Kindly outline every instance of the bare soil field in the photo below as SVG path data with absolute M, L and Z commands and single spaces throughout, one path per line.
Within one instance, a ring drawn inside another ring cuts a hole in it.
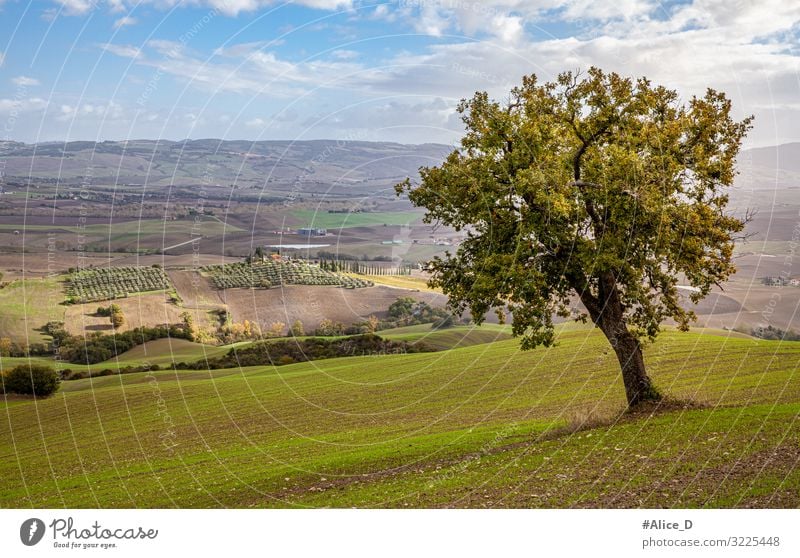
M 5 274 L 7 278 L 38 277 L 49 274 L 64 272 L 71 267 L 77 267 L 79 263 L 79 252 L 55 251 L 49 252 L 35 252 L 31 253 L 11 252 L 0 252 L 0 270 Z M 84 253 L 81 265 L 98 267 L 106 266 L 114 259 L 115 255 Z
M 65 317 L 65 327 L 70 334 L 80 335 L 86 332 L 96 332 L 111 333 L 112 329 L 109 318 L 95 315 L 98 306 L 107 306 L 113 302 L 121 307 L 125 317 L 125 323 L 120 331 L 124 331 L 142 326 L 154 326 L 167 323 L 177 323 L 181 321 L 180 314 L 185 310 L 180 307 L 169 302 L 168 297 L 164 292 L 155 294 L 148 294 L 110 301 L 98 302 L 67 306 Z
M 160 265 L 165 268 L 180 267 L 191 268 L 200 267 L 210 265 L 219 265 L 239 262 L 242 258 L 232 257 L 228 257 L 210 253 L 191 253 L 184 254 L 122 255 L 113 260 L 111 265 L 123 267 L 126 266 L 150 266 L 156 264 Z
M 350 289 L 322 286 L 298 286 L 293 285 L 270 289 L 228 289 L 220 292 L 221 298 L 227 306 L 235 322 L 240 322 L 246 319 L 264 325 L 279 322 L 290 324 L 299 319 L 307 330 L 315 329 L 324 318 L 349 324 L 363 319 L 373 314 L 379 317 L 385 316 L 387 308 L 398 298 L 408 296 L 438 307 L 444 306 L 446 299 L 443 294 L 432 292 L 422 292 L 385 286 L 378 286 L 362 289 Z
M 212 286 L 210 280 L 199 273 L 195 271 L 167 269 L 167 273 L 182 301 L 182 305 L 186 308 L 211 310 L 226 307 L 218 291 Z
M 182 300 L 180 307 L 170 303 L 165 294 L 150 294 L 117 301 L 122 306 L 128 320 L 126 328 L 180 321 L 180 313 L 190 310 L 197 324 L 214 325 L 215 319 L 208 311 L 227 308 L 237 323 L 247 319 L 267 326 L 274 322 L 291 323 L 298 319 L 311 331 L 325 318 L 349 324 L 373 314 L 381 317 L 392 302 L 402 296 L 410 296 L 442 307 L 446 301 L 442 294 L 416 291 L 414 281 L 424 279 L 417 271 L 410 277 L 375 277 L 376 282 L 384 281 L 389 284 L 354 291 L 327 287 L 294 286 L 265 290 L 234 289 L 224 292 L 215 290 L 206 279 L 192 270 L 199 266 L 240 261 L 236 258 L 212 253 L 194 253 L 191 246 L 186 246 L 188 253 L 142 255 L 113 253 L 108 254 L 55 250 L 49 251 L 0 253 L 0 268 L 6 281 L 25 279 L 36 281 L 77 266 L 119 266 L 160 264 L 165 267 Z M 738 256 L 735 261 L 738 271 L 724 286 L 724 291 L 716 290 L 693 308 L 699 317 L 695 327 L 726 328 L 749 332 L 752 327 L 768 325 L 800 332 L 800 288 L 764 286 L 760 280 L 766 276 L 800 277 L 800 259 L 787 255 L 753 254 Z M 97 306 L 111 304 L 107 302 L 67 307 L 59 305 L 63 300 L 63 285 L 54 281 L 47 290 L 50 308 L 46 316 L 32 307 L 30 301 L 14 305 L 13 290 L 6 292 L 6 316 L 1 333 L 19 340 L 41 341 L 43 337 L 36 331 L 49 319 L 65 319 L 72 334 L 87 331 L 111 331 L 106 318 L 93 316 Z M 403 249 L 412 246 L 392 247 L 379 246 L 377 240 L 365 240 L 379 228 L 364 227 L 343 230 L 360 234 L 349 238 L 330 236 L 331 250 L 358 255 L 372 243 L 375 251 Z M 496 318 L 491 314 L 486 321 L 495 322 Z M 754 247 L 760 242 L 751 242 L 748 246 Z M 0 233 L 14 236 L 12 232 Z
M 736 329 L 749 331 L 753 327 L 770 325 L 782 329 L 800 330 L 800 287 L 769 287 L 761 285 L 751 285 L 732 282 L 725 285 L 725 297 L 741 303 L 742 309 L 729 312 L 720 311 L 702 314 L 698 312 L 699 317 L 697 325 L 706 327 Z M 724 310 L 727 305 L 720 305 L 716 310 Z M 713 293 L 705 300 L 710 301 Z M 705 308 L 706 304 L 702 304 L 701 309 Z

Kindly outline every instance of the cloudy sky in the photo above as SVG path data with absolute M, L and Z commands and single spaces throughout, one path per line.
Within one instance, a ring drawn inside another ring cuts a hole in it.
M 453 111 L 457 101 L 483 89 L 500 99 L 527 73 L 549 80 L 560 71 L 596 66 L 634 76 L 645 75 L 690 97 L 710 86 L 728 92 L 739 116 L 754 113 L 757 121 L 749 145 L 771 145 L 800 140 L 800 2 L 781 0 L 703 0 L 668 2 L 649 0 L 398 0 L 394 2 L 349 0 L 299 0 L 285 3 L 267 0 L 60 0 L 48 1 L 0 0 L 0 138 L 27 142 L 59 140 L 109 140 L 139 138 L 313 139 L 328 138 L 454 143 L 460 136 L 460 121 Z

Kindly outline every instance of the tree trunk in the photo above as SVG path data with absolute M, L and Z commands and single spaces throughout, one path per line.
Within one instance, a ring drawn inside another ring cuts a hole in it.
M 615 352 L 620 364 L 628 404 L 630 408 L 646 401 L 659 401 L 661 397 L 646 372 L 641 346 L 637 338 L 628 330 L 624 315 L 624 307 L 619 295 L 614 276 L 608 272 L 598 277 L 598 297 L 594 297 L 585 288 L 578 291 L 593 321 L 604 333 Z
M 645 401 L 656 401 L 661 398 L 646 372 L 641 346 L 637 338 L 629 332 L 624 321 L 614 324 L 603 318 L 601 328 L 615 352 L 620 364 L 628 404 L 631 408 Z

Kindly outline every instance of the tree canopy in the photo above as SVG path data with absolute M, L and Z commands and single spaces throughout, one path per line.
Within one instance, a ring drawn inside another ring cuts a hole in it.
M 737 121 L 731 117 L 731 103 L 724 93 L 712 90 L 682 103 L 677 92 L 641 78 L 636 80 L 592 68 L 585 74 L 564 72 L 553 82 L 540 84 L 534 75 L 523 78 L 522 85 L 513 89 L 507 102 L 499 103 L 481 91 L 458 105 L 467 133 L 441 166 L 420 169 L 422 182 L 416 187 L 409 180 L 397 185 L 398 194 L 406 192 L 414 205 L 426 208 L 426 221 L 445 224 L 467 233 L 455 252 L 431 261 L 432 284 L 442 288 L 457 314 L 469 310 L 478 323 L 491 309 L 507 309 L 511 314 L 514 334 L 521 337 L 523 349 L 554 343 L 553 315 L 572 316 L 575 296 L 583 305 L 577 319 L 591 319 L 609 339 L 619 358 L 629 404 L 659 397 L 645 372 L 639 340 L 656 336 L 663 321 L 671 317 L 684 330 L 696 316 L 681 306 L 678 285 L 692 286 L 690 298 L 695 303 L 735 271 L 731 259 L 736 235 L 743 230 L 744 220 L 728 213 L 726 188 L 734 181 L 736 156 L 753 117 Z

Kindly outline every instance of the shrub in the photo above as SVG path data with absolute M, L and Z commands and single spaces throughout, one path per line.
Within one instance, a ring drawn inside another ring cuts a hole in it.
M 321 321 L 315 332 L 316 335 L 321 336 L 335 336 L 342 335 L 345 330 L 345 325 L 340 322 L 335 322 L 326 318 Z
M 444 329 L 456 326 L 455 325 L 455 320 L 454 316 L 450 314 L 439 319 L 433 322 L 432 327 L 434 329 Z
M 58 389 L 60 382 L 59 374 L 52 368 L 47 366 L 35 364 L 18 365 L 13 368 L 2 378 L 4 391 L 8 393 L 27 394 L 32 394 L 41 397 L 50 395 Z
M 302 322 L 300 320 L 296 320 L 292 325 L 290 329 L 290 335 L 294 337 L 301 337 L 305 335 L 304 327 Z

